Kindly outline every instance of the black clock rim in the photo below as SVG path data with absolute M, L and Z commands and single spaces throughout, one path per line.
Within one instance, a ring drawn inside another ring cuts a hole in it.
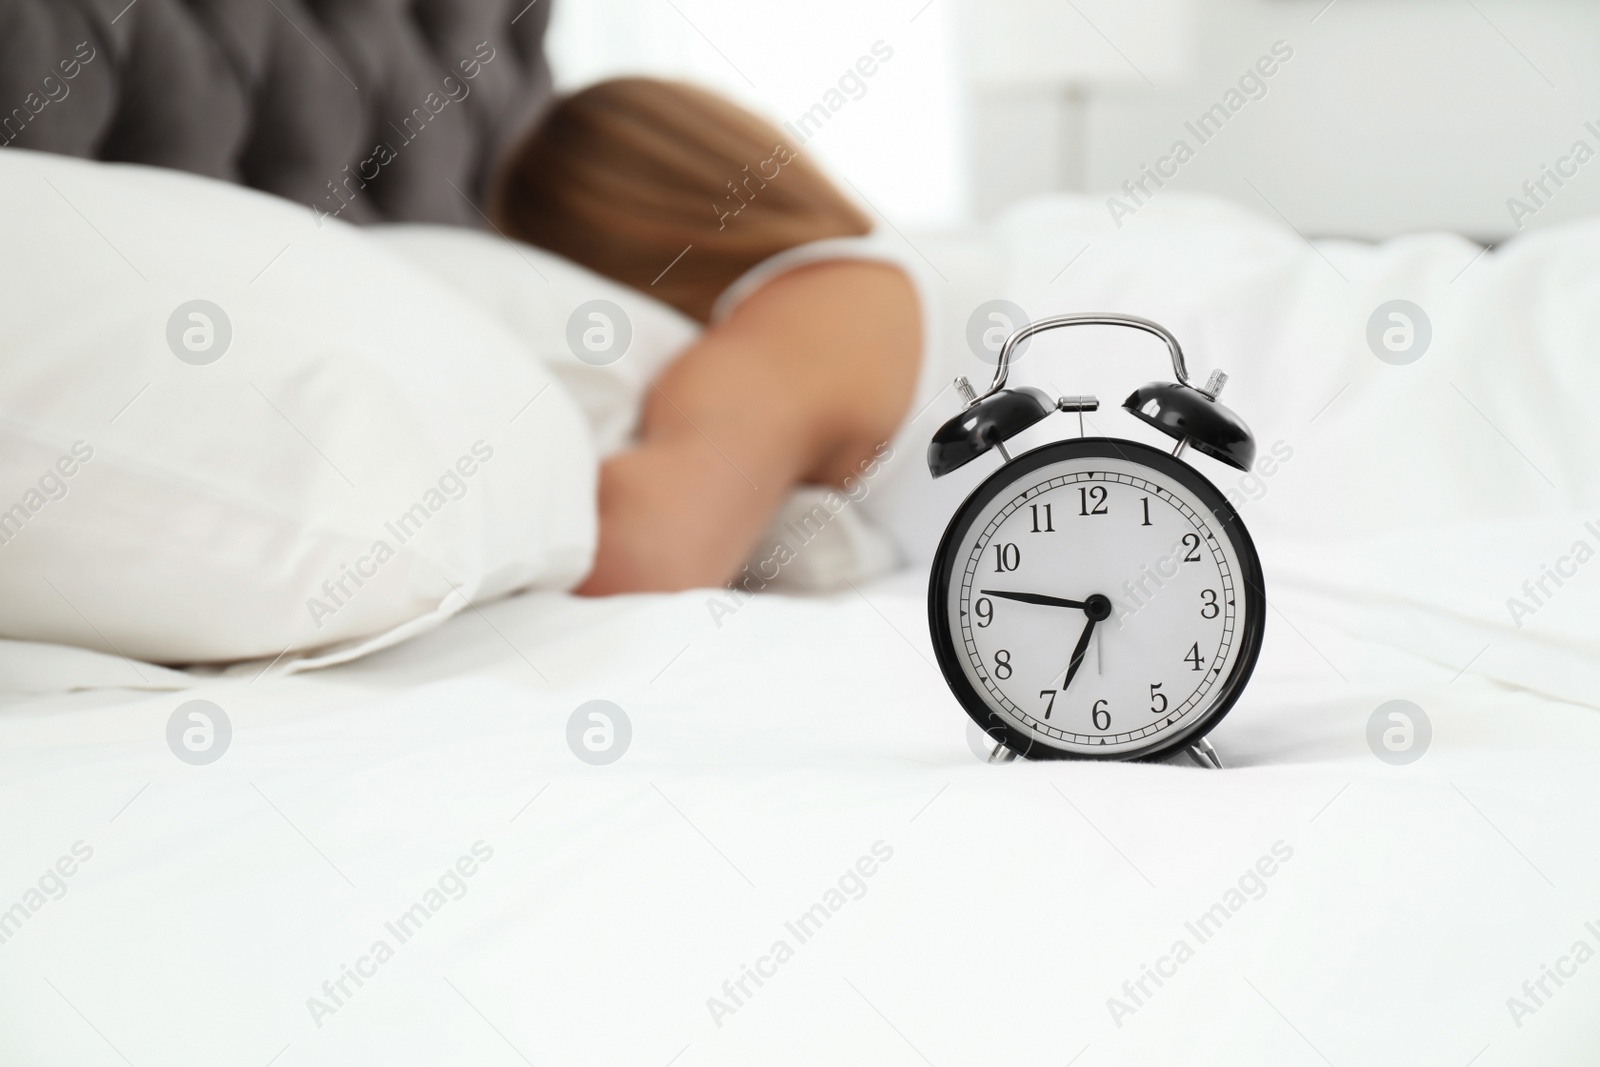
M 1196 742 L 1217 726 L 1239 699 L 1255 668 L 1264 638 L 1266 605 L 1263 574 L 1258 554 L 1240 515 L 1218 488 L 1193 467 L 1168 453 L 1137 442 L 1109 437 L 1090 437 L 1051 442 L 1011 459 L 981 482 L 955 512 L 939 544 L 930 576 L 928 595 L 929 624 L 936 658 L 949 688 L 972 720 L 991 738 L 1030 760 L 1069 759 L 1155 763 Z M 1244 624 L 1240 631 L 1241 650 L 1209 713 L 1150 750 L 1100 755 L 1058 748 L 1020 731 L 990 709 L 965 675 L 943 605 L 956 565 L 952 553 L 984 507 L 1024 475 L 1058 461 L 1082 458 L 1118 459 L 1146 466 L 1173 479 L 1195 494 L 1212 515 L 1232 545 L 1239 560 L 1246 610 Z

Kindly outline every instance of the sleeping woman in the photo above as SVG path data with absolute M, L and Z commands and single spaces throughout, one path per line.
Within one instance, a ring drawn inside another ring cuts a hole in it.
M 682 84 L 633 77 L 602 83 L 560 100 L 508 160 L 497 189 L 496 220 L 503 231 L 664 301 L 704 326 L 698 338 L 660 375 L 644 401 L 633 446 L 605 461 L 599 478 L 599 550 L 579 593 L 600 594 L 720 585 L 735 575 L 796 485 L 842 486 L 866 467 L 905 419 L 927 376 L 921 375 L 925 325 L 916 269 L 899 250 L 872 237 L 869 219 L 773 126 L 710 93 Z

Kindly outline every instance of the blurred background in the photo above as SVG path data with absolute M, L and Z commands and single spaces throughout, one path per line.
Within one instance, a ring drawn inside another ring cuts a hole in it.
M 644 71 L 692 80 L 726 92 L 776 121 L 795 123 L 816 104 L 833 105 L 808 146 L 899 226 L 938 227 L 988 219 L 1028 195 L 1063 190 L 1109 195 L 1165 155 L 1180 137 L 1198 149 L 1167 187 L 1213 194 L 1283 217 L 1307 235 L 1377 239 L 1418 230 L 1449 229 L 1488 243 L 1600 210 L 1600 160 L 1580 162 L 1571 155 L 1578 140 L 1600 152 L 1600 5 L 1586 0 L 936 0 L 811 0 L 804 4 L 752 4 L 745 0 L 569 0 L 555 4 L 549 51 L 559 87 L 572 88 L 615 73 Z M 1188 128 L 1281 40 L 1293 53 L 1203 146 Z M 842 77 L 881 40 L 893 56 L 831 98 Z M 1523 187 L 1558 166 L 1570 176 L 1534 187 L 1535 201 Z M 1513 196 L 1532 211 L 1513 212 Z

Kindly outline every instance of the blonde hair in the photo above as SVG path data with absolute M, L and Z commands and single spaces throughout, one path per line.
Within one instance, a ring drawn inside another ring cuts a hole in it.
M 870 221 L 775 127 L 717 95 L 686 84 L 647 78 L 625 78 L 602 82 L 561 99 L 509 156 L 496 184 L 491 211 L 503 231 L 661 299 L 699 321 L 708 321 L 714 300 L 745 271 L 774 254 L 814 240 L 868 233 Z

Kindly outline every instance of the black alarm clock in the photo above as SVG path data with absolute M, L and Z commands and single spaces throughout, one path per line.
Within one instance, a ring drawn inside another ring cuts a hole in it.
M 929 588 L 929 624 L 941 672 L 963 708 L 995 744 L 991 761 L 1069 758 L 1157 761 L 1185 751 L 1203 767 L 1223 765 L 1205 737 L 1239 699 L 1257 661 L 1263 639 L 1266 605 L 1260 560 L 1241 518 L 1219 489 L 1181 457 L 1188 449 L 1244 471 L 1255 461 L 1255 439 L 1241 419 L 1216 399 L 1227 377 L 1217 370 L 1202 389 L 1190 384 L 1177 338 L 1158 324 L 1131 315 L 1079 314 L 1040 319 L 1015 331 L 1003 345 L 991 387 L 979 397 L 965 378 L 956 379 L 965 409 L 938 429 L 928 449 L 929 470 L 936 479 L 994 449 L 1004 463 L 969 495 L 949 522 L 934 559 Z M 1035 387 L 1006 388 L 1009 362 L 1017 344 L 1042 331 L 1079 325 L 1116 325 L 1142 330 L 1166 341 L 1177 382 L 1151 382 L 1133 391 L 1122 407 L 1178 441 L 1171 453 L 1126 439 L 1084 436 L 1056 441 L 1012 458 L 1003 443 L 1056 411 L 1081 413 L 1099 409 L 1093 396 L 1051 398 Z

